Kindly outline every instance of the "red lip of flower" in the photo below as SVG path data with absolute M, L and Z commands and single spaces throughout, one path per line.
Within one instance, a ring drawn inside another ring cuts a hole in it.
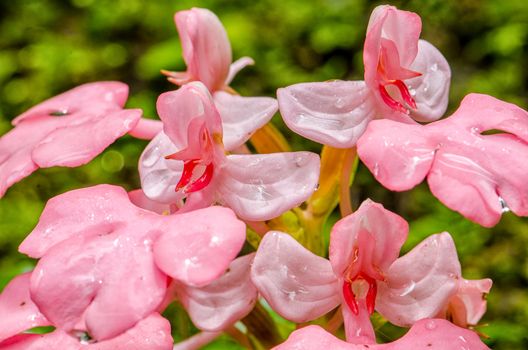
M 319 83 L 302 83 L 279 89 L 277 93 L 281 113 L 287 126 L 298 134 L 317 142 L 340 148 L 353 147 L 365 130 L 369 122 L 376 118 L 387 118 L 409 123 L 414 123 L 409 116 L 418 121 L 431 121 L 439 119 L 444 113 L 447 107 L 450 77 L 451 73 L 448 63 L 439 51 L 426 41 L 419 39 L 421 28 L 421 20 L 417 14 L 399 10 L 391 6 L 383 5 L 374 9 L 369 22 L 364 47 L 363 57 L 365 73 L 363 81 L 334 81 Z

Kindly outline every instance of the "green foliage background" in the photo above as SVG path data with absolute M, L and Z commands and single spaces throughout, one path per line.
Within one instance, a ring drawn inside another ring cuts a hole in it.
M 361 0 L 163 1 L 121 0 L 30 0 L 10 1 L 2 0 L 0 7 L 0 134 L 7 132 L 14 117 L 38 102 L 84 82 L 99 80 L 119 80 L 130 84 L 131 96 L 127 106 L 142 108 L 146 116 L 156 117 L 155 102 L 157 95 L 174 87 L 159 74 L 159 69 L 184 70 L 179 41 L 173 22 L 173 12 L 194 6 L 209 8 L 217 14 L 227 29 L 233 48 L 233 57 L 252 56 L 257 64 L 239 74 L 232 86 L 243 95 L 274 95 L 276 88 L 299 82 L 335 79 L 362 79 L 362 45 L 370 12 L 379 2 Z M 353 192 L 356 205 L 368 196 L 400 214 L 410 222 L 411 236 L 404 249 L 409 249 L 426 236 L 435 232 L 449 231 L 455 238 L 465 278 L 491 277 L 495 283 L 489 298 L 489 310 L 478 330 L 490 337 L 487 344 L 496 349 L 528 349 L 528 258 L 528 220 L 507 213 L 494 229 L 483 229 L 449 210 L 432 197 L 426 185 L 405 193 L 391 193 L 379 185 L 365 168 L 360 165 Z M 464 0 L 454 1 L 430 0 L 426 1 L 391 1 L 399 8 L 417 12 L 423 20 L 422 37 L 437 46 L 451 64 L 453 76 L 449 112 L 453 111 L 468 92 L 486 93 L 527 108 L 528 72 L 528 2 L 523 0 L 493 1 Z M 34 226 L 47 199 L 71 189 L 102 183 L 119 184 L 129 189 L 138 188 L 137 161 L 145 142 L 126 137 L 118 141 L 88 165 L 74 169 L 56 168 L 41 170 L 12 187 L 0 202 L 0 289 L 15 275 L 32 267 L 33 262 L 16 252 L 17 246 Z M 321 147 L 290 134 L 289 138 L 294 148 L 317 150 Z M 216 349 L 234 346 L 225 339 L 210 346 Z M 393 337 L 391 329 L 386 330 L 387 339 Z M 274 121 L 286 132 L 278 117 Z

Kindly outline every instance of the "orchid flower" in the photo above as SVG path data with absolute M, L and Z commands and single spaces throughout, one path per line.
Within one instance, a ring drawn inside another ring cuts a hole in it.
M 32 275 L 30 283 L 31 297 L 42 313 L 55 327 L 67 332 L 76 329 L 81 322 L 92 338 L 98 341 L 116 337 L 156 310 L 165 297 L 169 277 L 186 285 L 201 287 L 207 285 L 221 276 L 239 251 L 245 239 L 245 225 L 235 217 L 230 209 L 219 207 L 212 207 L 180 215 L 161 215 L 136 207 L 122 188 L 108 185 L 100 185 L 94 187 L 71 191 L 51 199 L 47 204 L 36 227 L 22 243 L 18 250 L 34 258 L 40 258 Z
M 231 151 L 245 143 L 255 131 L 267 123 L 278 109 L 277 100 L 267 97 L 244 97 L 236 95 L 228 86 L 238 72 L 246 66 L 254 63 L 250 57 L 244 57 L 232 63 L 231 46 L 224 28 L 216 15 L 207 9 L 193 8 L 189 10 L 180 11 L 175 14 L 175 22 L 180 36 L 183 52 L 183 57 L 187 67 L 187 72 L 174 72 L 162 71 L 172 83 L 180 86 L 192 81 L 201 81 L 211 93 L 221 117 L 224 131 L 223 142 L 226 150 Z
M 375 309 L 392 323 L 401 326 L 410 326 L 420 319 L 435 317 L 445 308 L 458 290 L 461 273 L 456 251 L 452 238 L 446 232 L 430 236 L 404 256 L 397 258 L 408 233 L 408 225 L 402 218 L 367 199 L 356 212 L 338 221 L 331 231 L 329 261 L 308 251 L 290 236 L 280 232 L 270 232 L 261 240 L 252 268 L 252 278 L 259 291 L 275 311 L 286 318 L 295 322 L 305 322 L 320 317 L 341 303 L 348 342 L 374 342 L 375 337 L 369 317 Z
M 476 333 L 466 329 L 460 328 L 445 320 L 439 319 L 424 319 L 414 324 L 409 331 L 401 338 L 390 343 L 382 344 L 352 344 L 342 341 L 318 326 L 311 325 L 300 329 L 293 332 L 286 341 L 273 349 L 276 350 L 318 350 L 322 349 L 343 350 L 425 350 L 441 350 L 452 349 L 475 350 L 484 350 L 489 349 L 479 338 Z
M 158 112 L 164 124 L 164 132 L 169 138 L 156 137 L 142 154 L 139 164 L 142 188 L 148 198 L 163 203 L 174 203 L 186 211 L 209 206 L 215 201 L 233 209 L 241 219 L 255 221 L 271 219 L 298 205 L 309 197 L 316 188 L 319 172 L 319 159 L 317 155 L 309 152 L 300 152 L 246 155 L 225 155 L 222 140 L 222 125 L 219 113 L 206 87 L 201 82 L 192 82 L 183 86 L 179 90 L 165 93 L 158 98 L 157 105 Z
M 358 153 L 361 159 L 381 184 L 390 190 L 401 191 L 408 190 L 421 183 L 426 176 L 432 194 L 451 209 L 457 211 L 467 218 L 486 227 L 492 227 L 499 221 L 502 213 L 510 210 L 520 216 L 528 216 L 528 183 L 526 179 L 528 172 L 528 113 L 515 105 L 507 103 L 486 95 L 470 94 L 464 98 L 458 110 L 450 117 L 425 126 L 403 124 L 387 120 L 373 121 L 358 143 Z
M 17 117 L 12 122 L 15 128 L 0 138 L 0 198 L 10 186 L 26 177 L 39 168 L 46 168 L 56 166 L 76 167 L 88 163 L 117 139 L 128 132 L 136 132 L 141 138 L 152 138 L 159 130 L 158 122 L 140 119 L 142 112 L 138 109 L 123 109 L 128 93 L 128 86 L 119 82 L 97 82 L 82 85 L 41 103 Z
M 35 334 L 21 333 L 35 327 L 51 325 L 33 302 L 30 295 L 30 281 L 31 273 L 26 273 L 14 278 L 6 287 L 0 296 L 0 345 L 0 350 L 38 350 L 51 349 L 78 350 L 82 349 L 91 350 L 108 350 L 118 348 L 152 350 L 167 350 L 172 349 L 172 340 L 169 322 L 156 313 L 151 314 L 123 333 L 114 338 L 93 344 L 84 337 L 84 329 L 70 334 L 58 329 L 48 334 Z
M 439 51 L 429 43 L 419 39 L 421 28 L 421 19 L 417 14 L 399 10 L 392 6 L 383 5 L 375 8 L 372 14 L 368 25 L 363 54 L 365 81 L 333 81 L 321 83 L 302 83 L 279 89 L 277 93 L 281 113 L 285 122 L 291 130 L 311 140 L 339 148 L 353 147 L 372 119 L 382 117 L 412 123 L 408 115 L 419 121 L 431 121 L 439 119 L 447 108 L 450 79 L 450 69 L 448 63 Z

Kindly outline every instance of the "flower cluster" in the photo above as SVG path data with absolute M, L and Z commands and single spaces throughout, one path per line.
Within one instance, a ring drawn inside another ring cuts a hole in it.
M 239 96 L 229 85 L 237 72 L 254 61 L 246 57 L 233 62 L 228 37 L 218 18 L 208 10 L 196 8 L 175 13 L 187 70 L 183 72 L 162 71 L 179 88 L 159 95 L 156 106 L 161 122 L 143 118 L 140 110 L 124 108 L 129 88 L 121 82 L 87 83 L 44 102 L 14 119 L 14 129 L 0 138 L 0 194 L 40 167 L 77 166 L 89 162 L 119 137 L 127 134 L 150 141 L 139 159 L 140 189 L 129 192 L 120 187 L 106 184 L 66 192 L 48 200 L 36 227 L 21 244 L 18 251 L 38 260 L 34 269 L 13 279 L 0 295 L 0 349 L 196 349 L 226 332 L 245 346 L 258 348 L 275 346 L 279 349 L 488 349 L 473 329 L 484 315 L 491 279 L 464 280 L 453 239 L 448 232 L 432 234 L 403 256 L 399 253 L 410 231 L 405 219 L 367 198 L 354 213 L 346 195 L 356 154 L 383 186 L 396 191 L 408 190 L 427 178 L 432 193 L 447 206 L 483 226 L 495 226 L 504 210 L 528 217 L 528 164 L 528 112 L 487 95 L 469 94 L 453 115 L 439 121 L 447 107 L 451 72 L 445 57 L 431 44 L 420 39 L 421 21 L 417 14 L 379 5 L 371 15 L 364 46 L 364 81 L 339 81 L 304 83 L 278 89 L 277 98 Z M 322 154 L 290 151 L 280 132 L 268 123 L 279 108 L 285 123 L 297 134 L 324 144 Z M 175 301 L 179 302 L 200 332 L 174 346 L 169 320 L 161 315 Z M 393 325 L 410 328 L 406 335 L 391 343 L 378 345 L 371 317 L 374 313 Z M 343 217 L 331 228 L 329 252 L 322 250 L 321 236 L 326 220 L 340 203 Z M 270 313 L 307 326 L 294 331 L 286 341 L 279 333 Z M 38 335 L 32 329 L 50 325 L 52 330 Z

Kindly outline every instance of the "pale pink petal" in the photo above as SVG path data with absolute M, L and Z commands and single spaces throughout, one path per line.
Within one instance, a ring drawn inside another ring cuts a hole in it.
M 417 110 L 411 110 L 411 114 L 414 119 L 424 122 L 428 122 L 436 120 L 442 117 L 447 108 L 451 75 L 451 71 L 448 63 L 443 55 L 432 45 L 428 42 L 423 40 L 419 40 L 418 45 L 418 53 L 410 68 L 412 70 L 422 73 L 421 76 L 407 80 L 406 83 L 417 105 Z
M 232 209 L 244 220 L 259 221 L 267 220 L 278 216 L 306 200 L 315 190 L 318 183 L 320 162 L 318 155 L 308 152 L 282 153 L 246 155 L 229 155 L 226 162 L 218 175 L 218 196 L 221 202 Z
M 140 189 L 129 191 L 128 195 L 131 202 L 138 207 L 146 210 L 154 212 L 161 215 L 166 215 L 170 214 L 171 210 L 170 206 L 166 204 L 157 202 L 154 201 L 145 196 L 144 192 Z
M 168 275 L 186 284 L 201 287 L 207 285 L 223 274 L 242 247 L 246 236 L 245 224 L 237 218 L 230 209 L 217 206 L 168 217 L 169 227 L 177 228 L 176 232 L 165 232 L 156 240 L 154 247 L 154 253 L 156 264 Z
M 129 135 L 141 139 L 150 140 L 152 139 L 163 130 L 163 124 L 161 121 L 157 120 L 141 118 L 133 129 L 129 131 Z
M 164 158 L 167 156 L 173 154 L 178 150 L 165 133 L 161 132 L 149 143 L 141 155 L 139 162 L 139 171 L 142 189 L 147 197 L 155 201 L 162 203 L 178 203 L 182 200 L 183 195 L 175 190 L 176 186 L 181 178 L 184 164 L 182 161 Z
M 237 74 L 244 68 L 248 66 L 249 65 L 254 65 L 254 60 L 250 57 L 241 57 L 231 64 L 229 68 L 229 72 L 227 77 L 225 81 L 225 85 L 229 85 Z
M 280 110 L 284 120 L 290 129 L 308 139 L 335 147 L 346 148 L 354 146 L 364 131 L 369 121 L 373 119 L 376 113 L 374 99 L 363 81 L 332 81 L 321 83 L 305 83 L 297 84 L 284 88 L 278 89 L 277 94 Z
M 297 330 L 292 333 L 285 342 L 273 348 L 273 350 L 320 350 L 324 349 L 341 350 L 363 350 L 366 348 L 362 345 L 350 344 L 339 339 L 319 326 L 311 325 Z M 377 349 L 374 345 L 373 349 Z
M 223 140 L 224 146 L 227 151 L 233 150 L 246 142 L 252 135 L 255 131 L 265 125 L 273 116 L 278 109 L 277 100 L 267 97 L 245 97 L 234 95 L 221 91 L 214 93 L 214 99 L 216 107 L 222 119 L 223 133 Z
M 358 315 L 354 314 L 346 304 L 345 302 L 342 302 L 342 309 L 346 339 L 348 343 L 359 344 L 375 344 L 376 338 L 373 326 L 370 320 L 370 315 L 367 308 L 365 299 L 361 299 L 357 301 L 358 305 Z
M 216 15 L 207 9 L 195 8 L 190 9 L 192 10 L 180 11 L 175 14 L 175 21 L 180 36 L 183 52 L 183 56 L 187 66 L 187 72 L 191 80 L 197 80 L 203 82 L 209 90 L 214 91 L 223 87 L 224 83 L 228 77 L 232 57 L 230 44 L 224 28 Z
M 219 331 L 215 332 L 209 332 L 205 331 L 193 335 L 193 336 L 175 344 L 172 350 L 193 350 L 200 349 L 221 335 L 223 332 Z
M 370 170 L 379 182 L 389 189 L 395 191 L 404 191 L 412 188 L 424 180 L 429 172 L 435 155 L 436 145 L 434 141 L 430 139 L 422 126 L 399 123 L 388 120 L 375 120 L 370 123 L 366 131 L 357 144 L 357 151 L 362 161 Z
M 487 304 L 486 300 L 486 296 L 489 292 L 492 286 L 492 279 L 471 280 L 461 279 L 459 283 L 459 288 L 457 293 L 455 296 L 461 303 L 461 305 L 454 305 L 463 307 L 463 312 L 465 316 L 467 324 L 476 326 L 486 311 Z
M 327 260 L 312 253 L 287 234 L 275 231 L 271 231 L 266 234 L 260 244 L 251 271 L 252 279 L 261 294 L 276 312 L 287 319 L 297 322 L 304 322 L 312 320 L 325 314 L 337 306 L 340 301 L 337 279 L 332 270 L 330 264 Z
M 365 70 L 365 80 L 367 85 L 373 90 L 377 90 L 381 77 L 379 77 L 378 66 L 381 56 L 383 41 L 389 42 L 394 46 L 396 53 L 396 57 L 386 57 L 389 59 L 397 59 L 399 68 L 408 68 L 416 57 L 418 50 L 418 41 L 421 30 L 421 18 L 416 14 L 411 12 L 399 10 L 392 6 L 382 5 L 374 9 L 368 27 L 365 41 L 363 58 Z M 390 70 L 385 72 L 388 79 L 401 79 L 398 75 L 401 70 L 393 71 Z
M 73 337 L 62 331 L 56 331 L 46 334 L 21 334 L 6 340 L 6 341 L 0 343 L 0 350 L 47 350 L 51 349 L 72 350 L 80 350 L 81 347 L 78 341 Z
M 329 257 L 334 273 L 340 277 L 346 274 L 352 278 L 356 277 L 360 272 L 374 279 L 384 279 L 384 274 L 399 255 L 400 250 L 407 237 L 408 231 L 408 224 L 403 218 L 387 210 L 382 205 L 366 199 L 362 204 L 359 209 L 352 214 L 338 221 L 332 229 L 330 240 Z
M 188 130 L 196 119 L 204 123 L 210 133 L 222 133 L 220 116 L 214 105 L 214 101 L 205 86 L 200 82 L 193 82 L 184 85 L 179 89 L 175 91 L 165 92 L 158 97 L 157 104 L 157 110 L 160 117 L 164 124 L 164 131 L 178 150 L 196 147 L 197 139 L 189 139 Z
M 96 119 L 87 119 L 83 122 L 72 124 L 58 128 L 50 133 L 40 141 L 33 151 L 32 156 L 33 160 L 39 167 L 43 168 L 55 166 L 63 166 L 74 167 L 85 164 L 104 151 L 107 147 L 134 127 L 141 116 L 142 112 L 139 110 L 121 110 L 123 111 L 109 112 Z
M 127 218 L 133 215 L 135 208 L 130 202 L 126 191 L 120 187 L 107 185 L 100 185 L 92 187 L 70 191 L 50 199 L 47 203 L 35 228 L 20 245 L 19 251 L 34 258 L 40 258 L 49 250 L 59 243 L 76 236 L 81 233 L 87 236 L 96 236 L 107 228 L 111 232 L 116 219 L 115 215 Z
M 454 349 L 475 350 L 489 350 L 489 348 L 483 343 L 475 332 L 462 328 L 456 326 L 446 320 L 438 319 L 425 319 L 415 323 L 406 335 L 399 339 L 391 343 L 385 344 L 381 344 L 373 348 L 375 350 L 448 350 Z
M 378 283 L 378 295 L 376 301 L 376 309 L 392 323 L 401 326 L 410 326 L 420 319 L 435 317 L 448 303 L 450 298 L 456 293 L 461 272 L 454 242 L 448 232 L 432 235 L 423 241 L 407 254 L 394 262 L 387 271 L 386 280 Z
M 4 340 L 18 334 L 31 328 L 49 325 L 49 323 L 41 313 L 31 299 L 29 292 L 29 285 L 31 273 L 26 273 L 13 278 L 0 294 L 0 328 L 0 343 Z
M 128 86 L 119 82 L 96 82 L 82 85 L 50 99 L 32 108 L 18 117 L 13 122 L 15 128 L 0 138 L 0 197 L 4 194 L 8 187 L 30 174 L 39 167 L 49 167 L 57 165 L 74 167 L 86 163 L 91 160 L 117 139 L 125 134 L 136 125 L 141 116 L 141 111 L 130 109 L 122 110 L 128 94 Z
M 253 253 L 233 260 L 226 273 L 203 288 L 181 286 L 176 291 L 179 300 L 183 305 L 187 311 L 193 322 L 198 328 L 208 331 L 218 331 L 226 328 L 247 315 L 252 310 L 257 299 L 257 290 L 250 278 L 250 268 L 255 254 Z
M 66 331 L 71 331 L 84 313 L 87 330 L 94 339 L 101 340 L 112 338 L 132 327 L 136 322 L 152 313 L 162 301 L 165 294 L 167 278 L 154 264 L 153 257 L 149 252 L 152 248 L 152 243 L 148 233 L 150 228 L 143 225 L 142 230 L 146 233 L 144 237 L 123 236 L 117 227 L 109 227 L 97 236 L 88 238 L 82 235 L 78 235 L 54 246 L 40 260 L 35 268 L 31 281 L 31 295 L 43 314 L 57 327 Z

